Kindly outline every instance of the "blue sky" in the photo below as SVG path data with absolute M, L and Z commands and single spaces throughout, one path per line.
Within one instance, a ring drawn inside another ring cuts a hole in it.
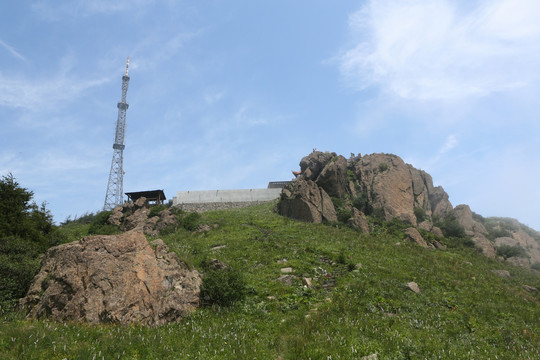
M 290 179 L 301 158 L 316 148 L 344 154 L 395 153 L 407 162 L 433 175 L 434 183 L 445 188 L 453 205 L 468 203 L 474 211 L 485 216 L 510 216 L 540 230 L 540 165 L 540 127 L 538 106 L 540 102 L 540 2 L 536 0 L 425 0 L 331 1 L 303 0 L 287 2 L 272 1 L 74 0 L 19 0 L 0 4 L 0 175 L 12 172 L 20 184 L 34 191 L 37 202 L 46 201 L 56 221 L 103 208 L 112 154 L 112 146 L 126 56 L 131 58 L 124 160 L 124 191 L 163 189 L 169 199 L 182 190 L 262 188 L 270 181 Z

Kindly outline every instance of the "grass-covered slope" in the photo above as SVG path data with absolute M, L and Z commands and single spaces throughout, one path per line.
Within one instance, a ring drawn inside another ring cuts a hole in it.
M 453 244 L 451 240 L 445 240 L 450 249 L 443 251 L 425 249 L 403 241 L 399 223 L 381 224 L 372 235 L 364 235 L 349 228 L 299 222 L 279 216 L 272 211 L 273 203 L 249 208 L 204 213 L 199 221 L 210 225 L 211 231 L 196 233 L 182 228 L 161 238 L 185 261 L 199 270 L 208 259 L 219 259 L 241 272 L 247 284 L 247 296 L 230 307 L 204 307 L 180 323 L 151 328 L 134 326 L 63 324 L 45 320 L 24 320 L 20 314 L 4 310 L 0 325 L 0 359 L 307 359 L 360 359 L 364 356 L 377 353 L 379 359 L 540 359 L 540 293 L 526 291 L 522 285 L 540 288 L 540 275 L 481 256 L 474 249 Z M 292 287 L 277 281 L 283 267 L 292 267 L 295 278 Z M 412 280 L 419 285 L 421 292 L 417 294 L 407 289 L 406 284 Z M 508 279 L 496 275 L 490 270 L 508 270 L 512 276 Z M 302 277 L 313 278 L 314 288 L 302 287 Z M 71 226 L 70 233 L 79 236 L 83 231 Z

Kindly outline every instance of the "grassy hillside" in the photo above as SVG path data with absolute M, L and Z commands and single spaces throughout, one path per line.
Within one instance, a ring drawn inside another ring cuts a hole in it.
M 279 216 L 272 211 L 273 203 L 248 208 L 204 213 L 198 222 L 211 225 L 211 231 L 198 233 L 181 228 L 161 238 L 187 263 L 199 270 L 208 259 L 219 259 L 241 272 L 247 284 L 247 298 L 229 307 L 204 307 L 180 323 L 151 328 L 135 326 L 66 324 L 45 320 L 25 320 L 20 314 L 4 309 L 0 321 L 0 359 L 310 359 L 360 359 L 364 356 L 377 353 L 379 359 L 540 359 L 540 293 L 523 290 L 522 285 L 540 288 L 540 275 L 483 257 L 473 249 L 450 239 L 439 239 L 450 247 L 447 251 L 429 250 L 401 241 L 403 226 L 397 222 L 379 224 L 374 234 L 364 235 L 346 227 L 302 223 Z M 65 227 L 66 237 L 74 239 L 88 232 L 88 225 L 72 223 Z M 294 283 L 290 286 L 277 281 L 283 267 L 293 267 Z M 417 294 L 407 289 L 406 284 L 412 280 L 419 285 L 421 292 Z M 490 270 L 510 271 L 511 279 L 502 278 Z M 303 287 L 302 277 L 313 278 L 314 288 Z

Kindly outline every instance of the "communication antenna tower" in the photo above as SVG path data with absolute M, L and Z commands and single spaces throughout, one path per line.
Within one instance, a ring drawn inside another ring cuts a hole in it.
M 130 78 L 128 74 L 129 66 L 129 56 L 126 62 L 126 68 L 125 73 L 122 77 L 122 92 L 121 101 L 117 104 L 118 110 L 118 116 L 116 126 L 115 139 L 113 145 L 113 154 L 110 172 L 104 206 L 104 210 L 111 210 L 116 207 L 123 204 L 123 151 L 125 148 L 124 139 L 126 124 L 126 112 L 129 106 L 126 101 L 128 86 Z

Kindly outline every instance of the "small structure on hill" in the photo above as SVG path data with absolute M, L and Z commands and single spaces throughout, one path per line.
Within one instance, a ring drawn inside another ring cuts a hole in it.
M 211 210 L 234 208 L 243 207 L 276 200 L 280 197 L 282 190 L 291 181 L 275 181 L 269 183 L 267 188 L 257 189 L 218 190 L 188 191 L 179 191 L 173 199 L 173 206 L 177 207 L 183 210 L 201 212 Z
M 163 190 L 150 190 L 146 191 L 133 192 L 125 193 L 130 201 L 134 203 L 140 198 L 142 197 L 146 198 L 146 202 L 150 205 L 159 205 L 163 204 L 166 199 L 165 195 Z

